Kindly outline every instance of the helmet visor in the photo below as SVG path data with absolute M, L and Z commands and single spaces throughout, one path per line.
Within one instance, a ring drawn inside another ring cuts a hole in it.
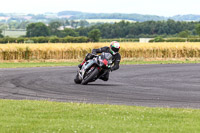
M 112 46 L 111 48 L 113 52 L 114 51 L 115 53 L 119 52 L 119 48 L 116 48 Z

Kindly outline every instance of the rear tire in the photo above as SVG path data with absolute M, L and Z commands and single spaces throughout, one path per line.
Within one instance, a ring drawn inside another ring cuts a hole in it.
M 88 83 L 89 82 L 96 76 L 98 75 L 99 71 L 97 67 L 91 72 L 91 74 L 89 76 L 84 78 L 81 83 L 83 85 L 87 85 Z

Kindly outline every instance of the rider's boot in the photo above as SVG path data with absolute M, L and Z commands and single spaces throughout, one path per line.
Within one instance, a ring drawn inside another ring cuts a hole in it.
M 85 59 L 80 65 L 79 63 L 78 67 L 81 69 L 83 65 L 86 61 Z
M 81 69 L 82 68 L 82 64 L 80 64 L 77 66 Z
M 108 71 L 104 73 L 99 79 L 100 79 L 104 81 L 108 81 L 109 77 L 109 72 Z

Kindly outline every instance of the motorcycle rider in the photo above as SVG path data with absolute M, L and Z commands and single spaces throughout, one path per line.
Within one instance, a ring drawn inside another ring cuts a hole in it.
M 109 72 L 112 71 L 119 69 L 119 65 L 121 60 L 121 55 L 119 54 L 120 46 L 119 42 L 115 41 L 113 41 L 112 43 L 111 41 L 110 47 L 108 47 L 106 46 L 98 49 L 94 49 L 92 50 L 92 54 L 90 53 L 87 54 L 84 60 L 80 65 L 79 63 L 78 67 L 81 69 L 84 63 L 90 59 L 92 59 L 94 56 L 95 55 L 98 53 L 102 53 L 103 52 L 112 54 L 112 64 L 114 64 L 111 68 L 111 69 L 106 71 L 106 70 L 102 73 L 105 73 L 99 78 L 102 79 L 104 81 L 108 81 L 109 77 Z

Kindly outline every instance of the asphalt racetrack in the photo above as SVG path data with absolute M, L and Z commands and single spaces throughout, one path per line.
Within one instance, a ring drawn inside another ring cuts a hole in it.
M 158 65 L 121 65 L 119 71 L 111 72 L 109 81 L 105 82 L 100 80 L 86 85 L 76 85 L 73 80 L 77 71 L 77 67 L 56 67 L 26 68 L 4 69 L 0 69 L 0 99 L 20 99 L 43 100 L 71 102 L 81 102 L 88 103 L 107 104 L 130 105 L 138 106 L 161 107 L 195 108 L 200 108 L 200 64 L 162 64 Z

